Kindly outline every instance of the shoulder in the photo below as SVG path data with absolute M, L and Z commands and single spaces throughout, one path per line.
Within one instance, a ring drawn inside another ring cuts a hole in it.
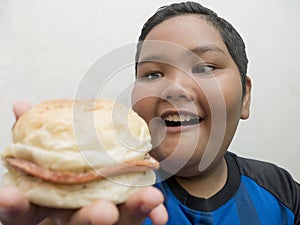
M 227 153 L 234 158 L 239 168 L 241 175 L 245 176 L 255 181 L 257 185 L 261 186 L 273 195 L 296 214 L 300 221 L 300 185 L 296 182 L 288 171 L 272 163 L 262 161 L 258 160 L 240 157 L 232 153 Z
M 246 176 L 254 180 L 260 185 L 266 187 L 266 188 L 270 186 L 268 185 L 272 185 L 275 190 L 278 185 L 290 186 L 293 186 L 298 183 L 292 178 L 292 177 L 290 173 L 286 170 L 272 163 L 258 160 L 241 157 L 238 156 L 234 154 L 231 154 L 234 158 L 240 170 L 241 174 Z M 277 184 L 274 186 L 271 184 Z

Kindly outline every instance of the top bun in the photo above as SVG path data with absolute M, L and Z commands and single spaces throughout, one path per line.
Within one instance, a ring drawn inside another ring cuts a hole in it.
M 110 164 L 126 161 L 143 159 L 145 154 L 151 150 L 151 140 L 149 131 L 147 125 L 143 119 L 136 114 L 133 110 L 109 100 L 94 100 L 86 101 L 64 100 L 53 100 L 43 102 L 33 107 L 29 110 L 18 120 L 13 129 L 13 143 L 2 153 L 6 157 L 14 157 L 26 160 L 31 161 L 48 169 L 55 170 L 65 169 L 65 170 L 78 172 L 85 171 L 88 167 L 92 166 L 97 169 Z

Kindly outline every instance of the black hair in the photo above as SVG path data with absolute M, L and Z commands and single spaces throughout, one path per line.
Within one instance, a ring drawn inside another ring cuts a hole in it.
M 237 66 L 239 70 L 241 76 L 243 95 L 245 94 L 246 86 L 246 81 L 247 67 L 248 61 L 245 49 L 245 44 L 243 40 L 239 34 L 233 26 L 229 22 L 224 19 L 220 17 L 213 11 L 205 7 L 198 3 L 187 1 L 189 2 L 175 3 L 159 8 L 157 12 L 147 20 L 143 27 L 140 35 L 138 41 L 136 55 L 135 59 L 136 63 L 135 67 L 137 68 L 137 64 L 139 59 L 142 43 L 145 39 L 149 32 L 157 25 L 170 18 L 182 15 L 189 14 L 195 14 L 200 15 L 219 32 L 230 54 Z

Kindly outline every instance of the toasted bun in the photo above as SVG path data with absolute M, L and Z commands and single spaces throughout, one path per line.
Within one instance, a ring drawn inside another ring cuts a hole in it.
M 150 160 L 154 164 L 158 163 L 151 158 L 144 158 L 152 147 L 149 130 L 146 123 L 134 112 L 126 107 L 109 100 L 85 101 L 61 100 L 45 101 L 30 109 L 18 120 L 13 129 L 13 142 L 2 154 L 3 158 L 9 158 L 20 159 L 36 166 L 30 170 L 19 170 L 7 163 L 8 172 L 5 176 L 4 182 L 8 185 L 18 186 L 33 203 L 44 206 L 62 208 L 78 208 L 98 199 L 104 199 L 112 201 L 117 204 L 123 202 L 141 186 L 150 185 L 155 182 L 155 175 L 151 169 L 134 169 L 129 173 L 109 174 L 109 177 L 101 173 L 107 167 L 111 168 L 115 165 L 119 165 L 128 162 L 136 162 Z M 31 174 L 38 174 L 39 170 L 34 173 L 27 174 L 26 172 L 34 170 L 35 167 L 39 167 L 59 174 L 61 171 L 74 174 L 83 174 L 87 171 L 94 171 L 99 172 L 99 178 L 86 182 L 73 182 L 73 184 L 64 183 L 64 180 L 47 180 L 39 178 Z

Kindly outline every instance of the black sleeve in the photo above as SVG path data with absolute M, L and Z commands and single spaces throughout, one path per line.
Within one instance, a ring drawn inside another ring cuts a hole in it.
M 300 225 L 300 202 L 299 204 L 300 200 L 300 187 L 299 183 L 295 183 L 295 201 L 294 205 L 295 213 L 295 220 L 294 224 L 296 225 Z

